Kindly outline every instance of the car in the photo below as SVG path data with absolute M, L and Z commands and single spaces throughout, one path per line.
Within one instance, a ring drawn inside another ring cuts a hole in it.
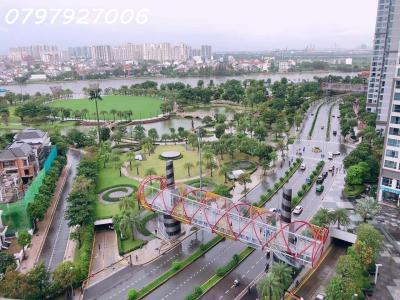
M 326 295 L 324 293 L 320 293 L 316 295 L 315 300 L 325 300 L 326 299 Z
M 236 279 L 234 281 L 234 286 L 237 287 L 240 285 L 240 280 Z
M 303 207 L 299 205 L 295 207 L 293 211 L 293 214 L 298 215 L 300 215 L 302 213 L 303 209 Z
M 340 151 L 337 151 L 333 152 L 334 157 L 335 156 L 337 156 L 341 155 L 341 152 Z
M 321 130 L 325 129 L 324 128 L 324 126 L 321 126 Z
M 329 172 L 325 171 L 321 173 L 323 174 L 321 175 L 325 178 L 323 179 L 326 179 L 328 175 L 328 173 Z
M 332 117 L 334 118 L 335 116 L 333 113 Z
M 281 214 L 281 209 L 279 208 L 270 208 L 269 211 L 273 213 Z
M 320 175 L 317 177 L 316 183 L 319 184 L 323 183 L 324 179 L 325 179 L 324 176 Z
M 337 117 L 338 118 L 340 118 L 339 114 Z
M 306 183 L 308 184 L 312 183 L 310 182 L 312 181 L 310 177 L 307 177 L 306 179 Z
M 331 171 L 329 172 L 333 171 L 333 167 L 334 168 L 332 164 L 328 169 L 328 171 Z
M 314 113 L 311 113 L 311 116 L 314 116 Z
M 337 131 L 335 130 L 333 130 L 333 135 L 336 136 L 337 135 Z
M 328 159 L 331 160 L 333 159 L 333 154 L 334 153 L 330 152 L 328 154 Z
M 306 166 L 303 162 L 300 167 L 300 170 L 305 170 L 306 168 Z
M 322 193 L 324 190 L 324 186 L 322 184 L 318 184 L 316 187 L 316 192 L 318 193 Z

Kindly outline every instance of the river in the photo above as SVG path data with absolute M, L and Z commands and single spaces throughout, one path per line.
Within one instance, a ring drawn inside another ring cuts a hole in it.
M 94 80 L 90 81 L 89 80 L 54 82 L 46 82 L 30 83 L 22 85 L 12 85 L 0 86 L 0 88 L 3 88 L 15 93 L 31 94 L 32 95 L 37 92 L 44 93 L 50 93 L 50 86 L 62 86 L 63 89 L 71 89 L 75 95 L 81 95 L 83 87 L 88 87 L 90 83 L 99 83 L 101 88 L 104 89 L 109 87 L 114 88 L 119 88 L 123 85 L 129 86 L 136 83 L 140 83 L 149 80 L 156 81 L 159 85 L 162 84 L 179 81 L 192 86 L 195 86 L 199 80 L 203 80 L 206 84 L 212 79 L 216 85 L 231 79 L 243 80 L 248 79 L 266 80 L 270 78 L 273 82 L 285 77 L 289 80 L 294 82 L 307 81 L 311 81 L 315 76 L 322 77 L 330 75 L 341 76 L 356 76 L 358 73 L 328 72 L 303 72 L 299 73 L 281 73 L 267 74 L 263 73 L 259 74 L 249 74 L 238 76 L 200 77 L 176 78 L 163 77 L 149 78 L 131 78 L 127 79 L 123 78 L 119 79 Z

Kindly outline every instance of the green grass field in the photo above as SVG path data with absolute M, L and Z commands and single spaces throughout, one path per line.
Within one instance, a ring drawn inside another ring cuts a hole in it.
M 161 100 L 157 98 L 141 96 L 104 96 L 102 101 L 98 101 L 99 111 L 101 120 L 113 120 L 113 115 L 109 112 L 113 109 L 120 111 L 126 111 L 130 110 L 133 112 L 132 119 L 140 119 L 153 117 L 158 115 L 161 113 L 160 108 Z M 95 119 L 95 106 L 94 102 L 84 99 L 75 99 L 73 100 L 59 100 L 51 103 L 49 106 L 54 107 L 59 107 L 68 108 L 74 111 L 86 109 L 90 112 L 85 118 L 91 119 Z M 107 113 L 101 114 L 102 110 Z M 121 118 L 116 115 L 116 119 Z

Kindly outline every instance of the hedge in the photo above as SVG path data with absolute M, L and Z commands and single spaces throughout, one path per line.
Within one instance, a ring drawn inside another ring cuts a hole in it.
M 138 232 L 145 236 L 149 236 L 153 234 L 146 228 L 146 226 L 147 222 L 157 217 L 157 213 L 155 212 L 148 212 L 140 221 L 137 225 L 137 228 Z
M 163 284 L 178 273 L 183 269 L 195 261 L 220 242 L 224 239 L 220 236 L 216 236 L 202 247 L 200 247 L 191 255 L 185 259 L 181 261 L 176 261 L 172 263 L 171 268 L 156 279 L 148 284 L 140 290 L 138 291 L 134 289 L 130 290 L 128 294 L 128 300 L 135 300 L 140 299 L 144 297 Z
M 335 103 L 331 105 L 329 110 L 328 117 L 327 127 L 326 136 L 326 140 L 329 141 L 330 139 L 331 122 L 332 115 L 332 111 L 335 104 Z
M 321 103 L 323 104 L 320 104 L 315 114 L 314 119 L 312 125 L 308 134 L 308 135 L 309 140 L 312 136 L 313 131 L 315 126 L 318 115 L 321 108 L 325 103 Z
M 253 206 L 262 207 L 282 188 L 284 184 L 286 184 L 298 169 L 300 167 L 301 163 L 304 160 L 301 158 L 297 158 L 295 162 L 293 164 L 289 169 L 289 173 L 283 177 L 280 178 L 274 185 L 272 189 L 270 187 L 267 191 L 267 194 L 260 197 L 260 201 Z
M 310 175 L 311 182 L 309 183 L 303 184 L 301 188 L 298 192 L 296 196 L 292 198 L 292 206 L 293 208 L 299 204 L 305 196 L 310 190 L 315 182 L 317 178 L 317 176 L 322 170 L 325 163 L 324 161 L 320 161 L 315 168 L 312 173 L 316 175 Z
M 90 263 L 91 261 L 92 247 L 94 235 L 94 225 L 88 225 L 82 228 L 81 227 L 82 239 L 82 243 L 81 248 L 76 250 L 75 260 L 74 261 L 78 270 L 79 270 L 78 275 L 78 281 L 82 281 L 86 279 L 89 272 Z

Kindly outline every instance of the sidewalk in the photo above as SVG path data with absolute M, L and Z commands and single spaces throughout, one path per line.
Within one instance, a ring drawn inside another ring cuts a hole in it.
M 57 206 L 59 201 L 61 192 L 64 186 L 69 170 L 70 166 L 68 164 L 63 170 L 59 179 L 56 186 L 55 192 L 52 198 L 51 204 L 45 215 L 43 220 L 37 223 L 37 231 L 32 237 L 31 246 L 25 251 L 26 259 L 21 262 L 20 269 L 21 273 L 26 273 L 30 271 L 34 266 L 37 262 L 41 252 L 44 243 L 55 212 Z

